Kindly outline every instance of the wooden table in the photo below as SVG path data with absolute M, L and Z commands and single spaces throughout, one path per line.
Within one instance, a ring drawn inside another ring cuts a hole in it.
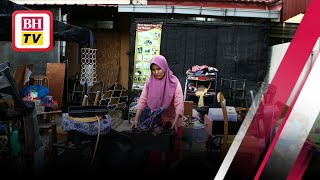
M 56 125 L 56 116 L 59 115 L 61 116 L 62 115 L 62 111 L 60 110 L 55 110 L 57 111 L 41 112 L 37 112 L 37 116 L 39 117 L 40 116 L 44 117 L 42 116 L 46 115 L 47 117 L 47 123 L 39 124 L 39 129 L 47 129 L 45 130 L 51 129 L 53 125 Z

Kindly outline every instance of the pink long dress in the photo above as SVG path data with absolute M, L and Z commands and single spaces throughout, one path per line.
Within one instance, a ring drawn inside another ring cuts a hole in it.
M 178 81 L 177 86 L 175 92 L 174 98 L 173 100 L 167 109 L 162 113 L 161 114 L 160 118 L 162 122 L 170 121 L 171 123 L 174 121 L 176 114 L 179 114 L 180 116 L 178 120 L 178 131 L 177 133 L 178 137 L 176 140 L 176 151 L 174 152 L 167 152 L 166 155 L 166 161 L 167 163 L 171 163 L 181 159 L 180 142 L 180 141 L 182 134 L 182 125 L 184 113 L 184 106 L 183 95 L 181 85 Z M 149 158 L 149 167 L 151 171 L 155 171 L 161 167 L 161 156 L 160 152 L 151 152 Z M 137 110 L 142 110 L 142 112 L 147 105 L 147 90 L 146 85 L 145 85 L 139 99 L 137 107 Z

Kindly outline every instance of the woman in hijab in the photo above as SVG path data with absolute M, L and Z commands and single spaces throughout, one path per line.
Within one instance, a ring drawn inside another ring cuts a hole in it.
M 132 127 L 137 127 L 140 120 L 141 115 L 146 106 L 152 111 L 155 111 L 162 107 L 166 110 L 160 114 L 160 122 L 164 124 L 164 123 L 169 122 L 171 123 L 171 128 L 175 128 L 179 137 L 182 133 L 182 118 L 184 114 L 184 108 L 183 95 L 181 85 L 177 77 L 173 75 L 164 56 L 160 55 L 155 55 L 151 60 L 150 66 L 151 74 L 150 78 L 145 84 L 137 105 L 137 110 Z
M 160 114 L 160 123 L 166 124 L 167 122 L 171 122 L 171 128 L 175 128 L 177 134 L 176 145 L 177 147 L 175 152 L 166 152 L 165 157 L 167 163 L 175 162 L 181 158 L 180 150 L 180 139 L 182 135 L 182 118 L 184 114 L 184 106 L 183 95 L 181 85 L 177 77 L 173 75 L 172 71 L 169 69 L 168 64 L 164 56 L 160 55 L 155 55 L 151 60 L 150 66 L 151 74 L 150 78 L 145 84 L 142 92 L 138 102 L 136 115 L 133 122 L 132 127 L 137 127 L 140 120 L 141 113 L 147 105 L 152 111 L 156 111 L 161 107 L 166 109 Z M 157 152 L 151 152 L 149 158 L 149 167 L 151 171 L 158 170 L 161 166 L 161 153 Z

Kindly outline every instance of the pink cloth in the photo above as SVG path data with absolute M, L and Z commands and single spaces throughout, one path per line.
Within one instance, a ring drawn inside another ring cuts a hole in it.
M 162 79 L 158 79 L 151 73 L 150 79 L 146 82 L 148 91 L 147 97 L 147 104 L 150 109 L 154 111 L 160 108 L 160 107 L 164 107 L 165 109 L 169 108 L 169 106 L 174 96 L 175 92 L 175 90 L 179 81 L 176 76 L 174 76 L 168 65 L 168 64 L 164 56 L 160 55 L 155 55 L 151 60 L 151 61 L 150 65 L 154 64 L 160 67 L 163 72 L 164 72 L 164 76 Z
M 161 117 L 160 118 L 162 122 L 170 121 L 171 123 L 174 121 L 176 113 L 177 114 L 181 115 L 180 116 L 178 120 L 178 127 L 181 127 L 182 125 L 182 118 L 184 114 L 184 109 L 183 94 L 180 82 L 178 81 L 177 85 L 176 86 L 173 99 L 170 104 L 168 108 L 165 111 L 161 113 Z M 147 105 L 147 97 L 148 91 L 145 83 L 145 85 L 139 99 L 137 107 L 137 110 L 144 110 L 144 109 Z
M 200 65 L 194 65 L 196 66 L 192 66 L 192 72 L 196 72 L 203 69 L 208 68 L 208 66 L 207 65 L 203 65 L 199 66 Z

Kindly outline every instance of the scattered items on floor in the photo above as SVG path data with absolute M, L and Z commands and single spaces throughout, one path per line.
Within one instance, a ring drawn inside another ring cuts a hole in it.
M 200 120 L 201 118 L 200 119 L 200 114 L 197 110 L 193 109 L 192 110 L 192 119 Z
M 184 118 L 184 122 L 188 122 L 186 123 L 189 124 L 191 123 L 192 115 L 193 105 L 193 101 L 184 101 L 184 114 L 187 119 L 185 120 Z
M 190 117 L 186 116 L 184 118 L 183 116 L 183 121 L 182 126 L 187 126 L 192 122 L 189 122 Z
M 40 85 L 30 85 L 23 87 L 19 92 L 23 99 L 27 101 L 31 101 L 34 97 L 35 98 L 39 97 L 38 98 L 42 99 L 48 95 L 50 93 L 48 88 L 44 86 Z
M 192 110 L 192 117 L 189 117 L 189 115 L 185 115 L 184 119 L 183 117 L 183 122 L 182 126 L 187 126 L 191 124 L 194 124 L 195 121 L 204 121 L 202 120 L 201 119 L 200 114 L 197 110 L 193 109 Z
M 206 148 L 208 152 L 212 152 L 214 150 L 221 150 L 221 147 L 223 139 L 220 138 L 215 136 L 209 136 L 207 141 L 206 142 Z
M 193 141 L 196 142 L 205 142 L 207 141 L 207 137 L 208 137 L 206 132 L 204 128 L 204 124 L 199 121 L 194 121 L 193 126 Z
M 93 171 L 102 172 L 99 170 L 107 168 L 109 173 L 115 173 L 115 175 L 120 176 L 125 172 L 137 172 L 144 168 L 147 168 L 146 161 L 148 160 L 146 154 L 141 151 L 136 149 L 137 145 L 141 145 L 133 142 L 126 128 L 118 128 L 121 126 L 127 126 L 129 129 L 130 125 L 126 121 L 120 118 L 120 111 L 113 111 L 109 114 L 112 116 L 112 122 L 110 132 L 106 138 L 101 140 L 97 152 L 95 161 L 92 168 L 87 168 L 88 162 L 92 157 L 87 154 L 87 156 L 81 159 L 72 159 L 74 152 L 64 153 L 64 155 L 59 157 L 59 162 L 56 164 L 52 164 L 48 170 L 55 173 L 68 170 L 68 172 L 78 172 L 81 168 L 81 172 L 86 172 Z M 178 172 L 185 173 L 186 168 L 191 170 L 196 173 L 203 174 L 203 171 L 206 175 L 210 172 L 215 172 L 220 162 L 216 160 L 220 154 L 215 151 L 211 152 L 208 158 L 208 153 L 206 152 L 205 143 L 193 142 L 192 132 L 194 128 L 188 128 L 183 131 L 182 143 L 183 159 L 172 166 L 171 166 L 166 169 L 161 169 L 157 172 L 166 173 L 172 172 L 176 173 Z M 45 135 L 41 135 L 43 139 L 49 139 Z M 162 136 L 155 136 L 151 135 L 150 137 L 160 138 Z M 61 123 L 62 119 L 59 118 L 57 124 Z M 195 165 L 201 164 L 201 168 Z M 153 141 L 159 141 L 153 139 Z M 146 173 L 150 173 L 147 170 Z

